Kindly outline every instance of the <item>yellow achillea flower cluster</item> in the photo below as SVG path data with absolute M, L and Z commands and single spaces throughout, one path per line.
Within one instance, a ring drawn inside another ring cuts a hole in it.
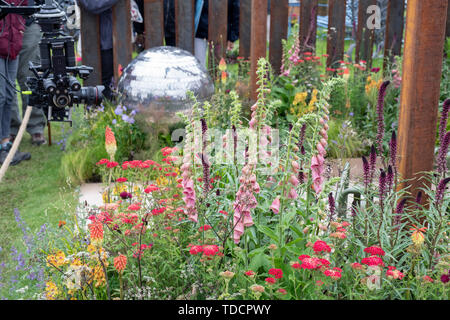
M 378 81 L 374 80 L 370 75 L 367 79 L 366 86 L 365 85 L 366 94 L 369 95 L 371 94 L 372 90 L 376 90 L 377 93 L 380 87 L 383 82 L 383 79 L 379 79 Z
M 106 282 L 105 275 L 103 269 L 103 267 L 99 264 L 100 265 L 96 265 L 93 269 L 93 280 L 95 281 L 94 285 L 96 286 L 94 287 L 99 287 L 105 284 Z
M 162 176 L 161 176 L 156 179 L 157 186 L 158 185 L 160 187 L 168 185 L 169 181 L 166 177 Z
M 67 263 L 65 254 L 61 251 L 58 251 L 56 254 L 47 256 L 47 266 L 58 267 L 59 267 Z
M 296 106 L 290 108 L 290 113 L 298 117 L 301 117 L 306 114 L 313 112 L 315 109 L 315 104 L 318 100 L 317 96 L 318 94 L 318 90 L 314 89 L 311 95 L 311 98 L 308 104 L 306 101 L 308 96 L 308 92 L 303 92 L 297 93 L 295 97 L 293 102 L 293 106 Z
M 46 284 L 45 292 L 45 296 L 47 300 L 56 300 L 57 296 L 58 296 L 59 292 L 58 288 L 55 283 L 51 281 L 47 281 Z

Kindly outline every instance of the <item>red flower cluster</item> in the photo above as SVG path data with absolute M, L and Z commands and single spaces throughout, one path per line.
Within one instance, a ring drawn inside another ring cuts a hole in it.
M 254 271 L 250 270 L 248 271 L 246 271 L 245 274 L 246 275 L 250 277 L 254 276 L 255 275 Z
M 268 273 L 269 274 L 275 276 L 276 279 L 281 279 L 283 276 L 283 271 L 281 269 L 271 268 Z
M 390 279 L 399 279 L 401 280 L 405 275 L 394 267 L 395 266 L 389 266 L 388 269 L 387 273 L 386 271 L 386 276 Z
M 266 278 L 265 281 L 269 284 L 275 284 L 276 280 L 274 278 L 270 277 Z
M 384 250 L 378 246 L 372 246 L 364 249 L 364 252 L 368 253 L 373 256 L 376 255 L 380 256 L 384 256 L 385 254 Z
M 328 269 L 324 271 L 324 275 L 331 278 L 331 279 L 336 280 L 340 279 L 342 276 L 342 269 L 338 268 L 339 267 L 335 267 L 332 269 Z
M 376 256 L 370 256 L 372 257 L 363 258 L 361 262 L 363 264 L 365 264 L 369 266 L 384 266 L 384 262 L 383 261 L 380 257 Z
M 152 184 L 150 185 L 146 188 L 144 190 L 145 193 L 149 193 L 160 190 L 159 187 L 158 187 L 155 185 Z
M 314 252 L 318 253 L 321 252 L 331 252 L 331 248 L 329 247 L 325 241 L 324 241 L 319 240 L 314 243 L 313 248 Z
M 190 248 L 189 253 L 192 255 L 196 255 L 200 253 L 203 253 L 203 256 L 214 256 L 219 254 L 219 247 L 216 245 L 190 245 Z
M 331 264 L 328 260 L 315 257 L 311 257 L 307 255 L 300 255 L 299 260 L 303 262 L 300 266 L 298 263 L 295 263 L 291 266 L 296 269 L 300 269 L 317 270 L 323 267 L 327 267 Z
M 152 248 L 153 244 L 145 245 L 147 244 L 141 244 L 140 248 L 139 248 L 134 252 L 133 257 L 135 258 L 142 259 L 142 256 L 145 250 L 150 249 Z M 131 245 L 134 246 L 138 245 L 138 243 L 136 242 Z
M 205 226 L 201 226 L 199 229 L 199 233 L 200 232 L 206 231 L 209 230 L 213 228 L 209 225 L 203 225 Z

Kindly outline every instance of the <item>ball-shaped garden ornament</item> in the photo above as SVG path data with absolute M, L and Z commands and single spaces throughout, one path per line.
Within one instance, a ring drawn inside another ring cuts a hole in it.
M 142 52 L 125 68 L 118 84 L 118 89 L 121 94 L 120 103 L 135 110 L 144 117 L 147 123 L 168 124 L 174 124 L 181 120 L 176 114 L 180 112 L 189 115 L 193 104 L 187 93 L 191 91 L 200 103 L 207 100 L 214 94 L 214 85 L 204 66 L 189 52 L 176 47 L 163 46 L 152 48 Z

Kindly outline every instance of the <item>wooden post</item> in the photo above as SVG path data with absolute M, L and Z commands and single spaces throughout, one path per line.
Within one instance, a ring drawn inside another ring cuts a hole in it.
M 210 47 L 214 45 L 214 55 L 217 63 L 222 57 L 223 59 L 225 56 L 227 45 L 227 36 L 228 14 L 228 1 L 218 0 L 209 0 L 208 25 L 208 36 L 210 43 Z M 209 60 L 211 63 L 211 56 Z
M 175 0 L 175 14 L 176 46 L 187 51 L 194 55 L 195 53 L 194 47 L 195 25 L 194 21 L 195 11 L 195 0 Z
M 257 73 L 256 75 L 257 67 L 257 63 L 260 58 L 263 57 L 265 58 L 267 54 L 266 49 L 267 51 L 267 24 L 268 0 L 252 0 L 251 17 L 251 68 L 250 84 L 251 88 L 251 99 L 256 102 L 257 98 Z
M 300 52 L 315 52 L 316 46 L 317 25 L 318 5 L 318 0 L 302 0 L 300 3 L 300 24 L 299 28 Z
M 449 37 L 450 37 L 450 0 L 449 1 L 449 3 L 447 13 L 446 31 L 446 38 Z
M 90 75 L 88 79 L 83 81 L 83 86 L 95 86 L 102 83 L 101 71 L 101 62 L 100 39 L 99 20 L 99 16 L 91 13 L 86 10 L 80 5 L 80 31 L 82 51 L 82 62 L 83 64 L 94 68 L 94 70 Z
M 401 54 L 403 36 L 404 26 L 404 22 L 405 0 L 390 0 L 388 4 L 386 23 L 385 45 L 384 56 L 384 70 L 386 70 L 387 64 L 389 62 L 393 62 L 395 56 L 400 56 Z
M 374 39 L 374 29 L 367 29 L 367 23 L 369 16 L 367 10 L 369 6 L 377 4 L 377 0 L 359 0 L 358 13 L 358 27 L 357 31 L 356 52 L 355 60 L 357 64 L 361 60 L 367 61 L 367 69 L 371 68 Z
M 250 48 L 251 26 L 251 19 L 248 18 L 251 17 L 251 4 L 252 0 L 240 0 L 240 15 L 239 38 L 239 55 L 245 59 L 250 59 Z
M 164 13 L 163 0 L 144 0 L 144 9 L 143 16 L 144 14 L 145 34 L 145 48 L 147 49 L 164 45 Z
M 121 0 L 112 7 L 113 35 L 113 49 L 114 71 L 115 80 L 118 81 L 124 69 L 132 59 L 132 42 L 131 38 L 132 34 L 132 25 L 130 11 L 131 11 L 130 0 Z
M 339 65 L 339 61 L 343 60 L 344 51 L 345 43 L 345 29 L 346 7 L 346 0 L 329 0 L 328 7 L 328 12 L 329 20 L 328 29 L 327 52 L 328 56 L 327 61 L 327 67 L 333 68 L 337 68 Z
M 289 9 L 288 4 L 288 0 L 281 0 L 277 1 L 271 1 L 270 30 L 270 38 L 269 59 L 273 70 L 275 74 L 279 74 L 280 72 L 282 57 L 283 53 L 282 44 L 282 39 L 287 39 L 288 19 Z
M 431 1 L 415 0 L 408 0 L 407 5 L 406 30 L 404 53 L 398 139 L 399 171 L 402 179 L 415 179 L 402 184 L 399 188 L 410 187 L 409 191 L 414 198 L 420 188 L 425 186 L 427 182 L 418 179 L 423 171 L 431 171 L 433 167 L 441 79 L 444 41 L 446 29 L 446 17 L 448 6 L 448 0 L 435 0 Z

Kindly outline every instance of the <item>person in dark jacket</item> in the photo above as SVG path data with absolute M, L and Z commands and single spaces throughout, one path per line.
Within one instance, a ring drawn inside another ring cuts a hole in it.
M 194 18 L 195 26 L 195 39 L 194 43 L 195 49 L 195 56 L 198 58 L 202 65 L 206 65 L 206 57 L 208 33 L 208 26 L 209 4 L 209 0 L 195 0 L 195 14 Z M 240 5 L 239 0 L 228 0 L 228 32 L 227 36 L 228 44 L 228 49 L 232 49 L 234 43 L 239 37 L 239 15 Z M 174 0 L 164 0 L 164 17 L 165 31 L 166 45 L 175 46 L 175 15 Z
M 100 18 L 101 60 L 102 74 L 102 83 L 105 87 L 103 94 L 107 99 L 111 99 L 111 91 L 110 87 L 114 75 L 113 52 L 113 38 L 112 34 L 113 30 L 112 23 L 112 11 L 111 9 L 119 0 L 78 0 L 79 4 L 88 11 L 94 14 L 98 14 Z
M 33 16 L 25 18 L 25 31 L 23 35 L 23 39 L 22 48 L 19 54 L 17 77 L 17 81 L 22 91 L 28 90 L 26 82 L 27 82 L 27 77 L 31 77 L 32 73 L 29 68 L 29 61 L 36 65 L 40 64 L 40 51 L 39 44 L 42 37 L 40 27 L 36 22 Z M 26 128 L 27 132 L 31 135 L 32 143 L 33 144 L 38 146 L 46 143 L 44 136 L 44 129 L 47 121 L 43 111 L 41 108 L 33 108 Z M 22 117 L 19 111 L 19 106 L 17 97 L 16 96 L 12 107 L 11 124 L 11 141 L 13 141 L 17 135 L 22 121 Z M 22 114 L 24 114 L 28 103 L 28 95 L 22 95 Z M 28 5 L 35 5 L 35 0 L 28 0 Z
M 14 99 L 16 94 L 15 87 L 15 82 L 17 74 L 18 64 L 18 56 L 21 49 L 25 23 L 24 18 L 16 14 L 8 14 L 4 19 L 0 20 L 0 71 L 1 75 L 0 80 L 0 163 L 3 164 L 12 146 L 10 135 L 11 115 Z M 30 154 L 17 151 L 12 160 L 11 165 L 17 164 L 23 160 L 27 160 L 31 158 Z M 6 0 L 6 2 L 14 6 L 23 5 L 27 5 L 27 0 Z

